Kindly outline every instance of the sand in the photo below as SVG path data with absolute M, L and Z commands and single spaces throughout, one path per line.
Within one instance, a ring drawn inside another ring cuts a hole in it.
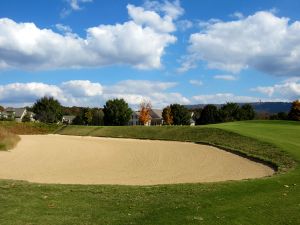
M 263 177 L 272 175 L 275 172 L 269 167 L 214 147 L 190 143 L 177 142 L 111 138 L 64 136 L 58 135 L 22 135 L 21 140 L 15 149 L 7 152 L 0 152 L 0 178 L 4 179 L 25 180 L 30 182 L 45 183 L 76 184 L 109 184 L 132 185 L 148 185 L 182 183 L 211 182 L 231 180 L 237 180 Z

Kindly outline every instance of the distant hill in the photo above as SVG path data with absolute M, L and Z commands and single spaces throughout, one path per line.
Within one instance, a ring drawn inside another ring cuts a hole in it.
M 238 103 L 240 106 L 244 104 L 248 104 L 252 105 L 255 111 L 261 113 L 259 112 L 263 112 L 273 114 L 280 112 L 284 112 L 288 113 L 290 110 L 292 103 L 288 102 L 254 102 L 252 103 Z M 198 104 L 194 105 L 186 105 L 186 106 L 188 109 L 203 108 L 203 107 L 208 104 Z M 216 105 L 218 107 L 220 107 L 224 104 L 213 104 Z

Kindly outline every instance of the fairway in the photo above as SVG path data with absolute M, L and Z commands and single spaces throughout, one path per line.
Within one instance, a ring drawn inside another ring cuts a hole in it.
M 68 136 L 56 135 L 23 135 L 20 142 L 17 147 L 9 152 L 0 152 L 0 178 L 5 179 L 24 180 L 32 182 L 47 183 L 74 184 L 111 184 L 134 185 L 146 185 L 188 183 L 210 182 L 230 180 L 238 180 L 252 178 L 256 178 L 273 175 L 273 170 L 269 167 L 264 165 L 219 149 L 215 147 L 191 143 L 164 141 L 87 137 Z

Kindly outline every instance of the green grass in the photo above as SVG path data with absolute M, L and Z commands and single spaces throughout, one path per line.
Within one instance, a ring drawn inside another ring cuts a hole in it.
M 235 224 L 263 225 L 274 224 L 300 224 L 300 168 L 292 161 L 291 156 L 298 165 L 300 158 L 300 123 L 251 121 L 213 125 L 193 128 L 187 127 L 153 127 L 149 128 L 127 127 L 76 127 L 72 126 L 61 129 L 58 133 L 67 134 L 141 138 L 204 142 L 218 145 L 265 159 L 277 164 L 283 168 L 280 173 L 272 177 L 260 179 L 203 184 L 189 184 L 150 186 L 143 187 L 133 186 L 84 185 L 51 185 L 35 184 L 24 182 L 0 180 L 0 225 L 15 225 L 32 224 L 43 225 L 68 224 L 73 225 L 90 224 L 121 224 L 165 224 L 226 224 L 230 225 Z
M 1 127 L 12 133 L 21 135 L 26 134 L 44 134 L 53 133 L 55 132 L 63 126 L 61 125 L 53 124 L 35 123 L 33 122 L 21 123 L 10 121 L 0 121 L 0 127 Z

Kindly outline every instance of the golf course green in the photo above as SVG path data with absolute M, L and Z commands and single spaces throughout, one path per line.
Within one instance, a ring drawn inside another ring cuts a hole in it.
M 182 225 L 189 224 L 226 224 L 230 225 L 237 224 L 261 225 L 276 224 L 300 224 L 300 166 L 300 123 L 284 121 L 245 121 L 192 127 L 178 126 L 154 127 L 116 127 L 68 126 L 48 130 L 57 134 L 68 135 L 112 137 L 184 141 L 213 145 L 224 149 L 253 159 L 257 159 L 277 169 L 276 175 L 270 177 L 255 179 L 200 184 L 183 184 L 148 186 L 87 185 L 70 185 L 38 184 L 21 181 L 5 180 L 0 180 L 0 225 L 65 225 L 134 224 L 139 225 L 146 224 L 178 224 Z

